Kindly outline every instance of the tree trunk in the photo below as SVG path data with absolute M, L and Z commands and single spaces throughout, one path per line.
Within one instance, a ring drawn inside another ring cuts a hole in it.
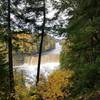
M 14 81 L 13 70 L 13 66 L 12 53 L 12 39 L 10 25 L 10 0 L 8 0 L 8 53 L 9 67 L 9 75 L 10 89 L 10 100 L 15 100 L 14 96 L 15 94 Z
M 46 18 L 45 9 L 45 0 L 44 1 L 44 5 L 43 3 L 44 8 L 43 15 L 44 16 L 42 29 L 41 39 L 39 51 L 38 66 L 37 71 L 37 76 L 36 87 L 38 84 L 39 80 L 40 70 L 41 58 L 42 51 L 43 43 L 44 36 L 45 32 L 44 33 L 45 29 L 45 16 Z

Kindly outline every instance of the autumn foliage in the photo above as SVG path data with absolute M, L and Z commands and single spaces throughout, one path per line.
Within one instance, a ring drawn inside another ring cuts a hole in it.
M 40 82 L 37 88 L 39 94 L 42 95 L 43 99 L 44 100 L 58 100 L 58 98 L 62 98 L 60 99 L 63 100 L 65 95 L 68 95 L 69 93 L 69 92 L 65 94 L 62 90 L 63 90 L 64 86 L 67 86 L 71 84 L 70 78 L 72 77 L 74 73 L 72 71 L 68 70 L 67 71 L 65 70 L 57 70 L 55 71 L 48 76 L 48 80 L 46 81 L 40 81 Z

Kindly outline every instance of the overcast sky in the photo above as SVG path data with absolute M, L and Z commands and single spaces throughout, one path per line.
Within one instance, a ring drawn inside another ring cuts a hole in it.
M 47 2 L 46 2 L 46 7 L 48 9 L 48 13 L 46 14 L 46 18 L 53 18 L 55 16 L 55 14 L 57 12 L 57 9 L 53 9 L 51 2 L 50 2 L 50 0 L 47 0 Z M 63 21 L 63 19 L 65 24 L 67 24 L 69 22 L 66 20 L 68 16 L 66 16 L 66 12 L 63 12 L 59 14 L 58 20 L 57 20 L 56 21 L 50 24 L 50 23 L 46 23 L 46 26 L 52 26 L 53 24 L 58 24 L 59 25 L 59 21 Z M 14 14 L 11 14 L 11 19 L 14 21 L 18 24 L 19 23 Z M 19 10 L 24 10 L 25 6 L 24 4 L 21 4 L 17 6 Z M 38 25 L 41 25 L 41 22 L 42 20 L 41 20 L 43 18 L 43 16 L 42 17 L 40 17 L 40 19 L 39 18 L 37 23 Z M 25 26 L 26 28 L 34 29 L 32 28 L 32 26 L 31 26 L 30 25 L 28 26 L 28 24 Z M 59 0 L 54 0 L 56 1 L 59 2 Z M 62 27 L 64 27 L 64 23 Z M 40 21 L 39 20 L 40 20 Z M 29 27 L 30 26 L 30 27 Z M 33 31 L 33 30 L 32 31 Z

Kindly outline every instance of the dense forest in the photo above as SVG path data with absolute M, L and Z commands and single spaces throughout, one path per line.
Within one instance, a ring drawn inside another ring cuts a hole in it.
M 100 100 L 100 43 L 100 0 L 10 0 L 1 0 L 0 3 L 0 100 Z M 25 81 L 25 77 L 22 72 L 16 72 L 13 67 L 13 55 L 18 53 L 29 54 L 33 55 L 35 53 L 39 53 L 39 55 L 36 84 L 31 84 L 31 86 L 27 88 Z M 46 34 L 51 33 L 57 36 L 64 36 L 64 39 L 60 41 L 62 46 L 62 50 L 60 54 L 60 62 L 59 69 L 55 70 L 49 74 L 48 79 L 43 75 L 39 73 L 40 69 L 42 51 L 44 51 L 55 48 L 55 39 Z M 54 10 L 55 11 L 53 15 L 50 12 L 50 16 L 48 18 L 49 9 L 52 9 L 51 12 Z
M 30 54 L 35 54 L 39 51 L 39 47 L 40 37 L 38 34 L 36 34 L 32 36 L 32 34 L 28 34 L 22 33 L 24 34 L 18 34 L 14 37 L 17 39 L 13 39 L 12 44 L 13 42 L 13 49 L 14 53 L 19 52 L 19 53 Z M 42 49 L 44 51 L 45 51 L 55 48 L 55 39 L 52 37 L 48 35 L 45 35 L 44 38 L 44 43 Z

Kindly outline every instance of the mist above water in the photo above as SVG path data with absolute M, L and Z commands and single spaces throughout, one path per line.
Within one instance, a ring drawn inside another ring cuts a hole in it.
M 57 42 L 56 45 L 55 49 L 51 50 L 52 51 L 45 52 L 42 54 L 41 63 L 40 69 L 40 73 L 46 77 L 55 70 L 59 68 L 59 56 L 61 49 L 61 44 L 60 46 L 59 42 Z M 24 64 L 18 65 L 19 66 L 15 66 L 13 67 L 19 71 L 23 71 L 25 76 L 26 76 L 26 78 L 27 82 L 31 82 L 34 83 L 36 79 L 37 70 L 38 56 L 39 55 L 35 56 L 27 56 L 25 59 L 25 60 Z

